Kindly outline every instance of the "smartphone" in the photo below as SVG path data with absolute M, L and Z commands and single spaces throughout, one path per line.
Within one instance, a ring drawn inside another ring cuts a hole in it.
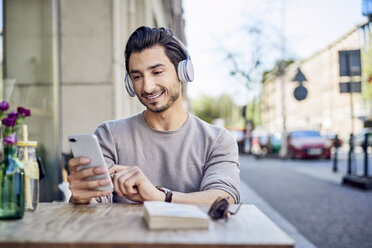
M 78 171 L 83 169 L 96 167 L 103 166 L 106 168 L 106 173 L 86 178 L 89 180 L 93 180 L 105 178 L 107 177 L 110 178 L 109 171 L 105 162 L 101 148 L 99 144 L 98 139 L 94 134 L 87 135 L 72 135 L 68 136 L 69 143 L 72 150 L 73 155 L 75 158 L 83 156 L 90 158 L 90 164 L 78 166 Z M 112 191 L 113 189 L 113 185 L 111 181 L 110 184 L 93 188 L 96 190 L 103 190 Z

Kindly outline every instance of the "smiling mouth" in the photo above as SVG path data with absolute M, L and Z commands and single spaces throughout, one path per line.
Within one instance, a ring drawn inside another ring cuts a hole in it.
M 151 94 L 153 95 L 143 96 L 145 97 L 147 101 L 152 103 L 155 102 L 163 95 L 164 91 L 160 91 L 162 92 L 158 93 L 155 95 Z

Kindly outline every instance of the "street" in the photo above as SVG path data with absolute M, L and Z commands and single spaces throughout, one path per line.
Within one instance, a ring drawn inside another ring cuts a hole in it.
M 301 234 L 318 247 L 345 247 L 372 248 L 372 190 L 365 191 L 341 184 L 342 178 L 346 172 L 347 150 L 342 148 L 339 152 L 338 173 L 332 173 L 332 160 L 285 160 L 270 158 L 255 159 L 248 155 L 240 155 L 241 180 L 245 183 L 288 221 L 298 229 Z M 355 155 L 358 174 L 362 174 L 363 164 L 363 154 L 358 153 Z M 371 154 L 368 162 L 372 162 Z M 369 167 L 369 176 L 372 171 Z

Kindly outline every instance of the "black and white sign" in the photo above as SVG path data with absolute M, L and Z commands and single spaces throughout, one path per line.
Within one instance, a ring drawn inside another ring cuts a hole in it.
M 294 97 L 299 101 L 304 100 L 307 96 L 307 90 L 303 85 L 299 85 L 301 86 L 296 87 L 294 91 Z
M 339 60 L 340 72 L 340 76 L 361 76 L 361 59 L 360 50 L 346 50 L 342 51 L 339 51 Z
M 360 93 L 361 91 L 361 82 L 347 82 L 345 83 L 339 83 L 340 91 L 340 93 L 352 93 L 350 92 Z
M 296 75 L 293 79 L 292 81 L 296 81 L 301 83 L 308 80 L 306 78 L 300 69 L 299 67 Z

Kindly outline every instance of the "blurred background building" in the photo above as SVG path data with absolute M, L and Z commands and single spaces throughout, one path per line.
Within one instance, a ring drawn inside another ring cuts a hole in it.
M 369 22 L 354 28 L 341 37 L 336 41 L 330 44 L 310 57 L 300 61 L 286 61 L 286 65 L 284 71 L 285 91 L 283 99 L 281 93 L 281 74 L 278 66 L 264 75 L 263 81 L 261 101 L 262 125 L 271 133 L 283 131 L 283 115 L 286 120 L 286 130 L 291 131 L 299 129 L 310 129 L 317 130 L 324 134 L 337 134 L 346 140 L 352 131 L 358 134 L 371 117 L 372 109 L 371 96 L 368 95 L 372 83 L 370 71 L 368 69 L 371 65 L 371 39 L 372 35 L 371 28 L 371 22 Z M 345 82 L 350 81 L 350 78 L 340 78 L 339 51 L 343 50 L 361 50 L 362 65 L 362 75 L 358 77 L 353 77 L 353 81 L 357 81 L 361 82 L 362 93 L 344 93 L 340 93 L 340 82 Z M 303 82 L 303 86 L 307 89 L 307 97 L 299 102 L 294 96 L 294 90 L 300 83 L 293 81 L 298 71 L 299 68 L 307 80 Z M 283 114 L 283 103 L 285 107 Z
M 59 200 L 61 196 L 57 186 L 61 179 L 62 153 L 71 153 L 67 141 L 67 135 L 92 133 L 101 122 L 124 117 L 137 113 L 143 109 L 136 98 L 130 98 L 124 87 L 124 49 L 130 34 L 138 27 L 144 25 L 155 27 L 165 26 L 172 29 L 179 38 L 184 41 L 184 21 L 182 15 L 182 0 L 19 0 L 3 0 L 3 13 L 2 38 L 3 42 L 2 85 L 4 100 L 8 100 L 13 108 L 19 105 L 32 109 L 32 117 L 25 122 L 29 125 L 30 139 L 39 141 L 38 154 L 44 159 L 47 176 L 41 181 L 41 201 Z M 186 96 L 186 90 L 182 93 Z

